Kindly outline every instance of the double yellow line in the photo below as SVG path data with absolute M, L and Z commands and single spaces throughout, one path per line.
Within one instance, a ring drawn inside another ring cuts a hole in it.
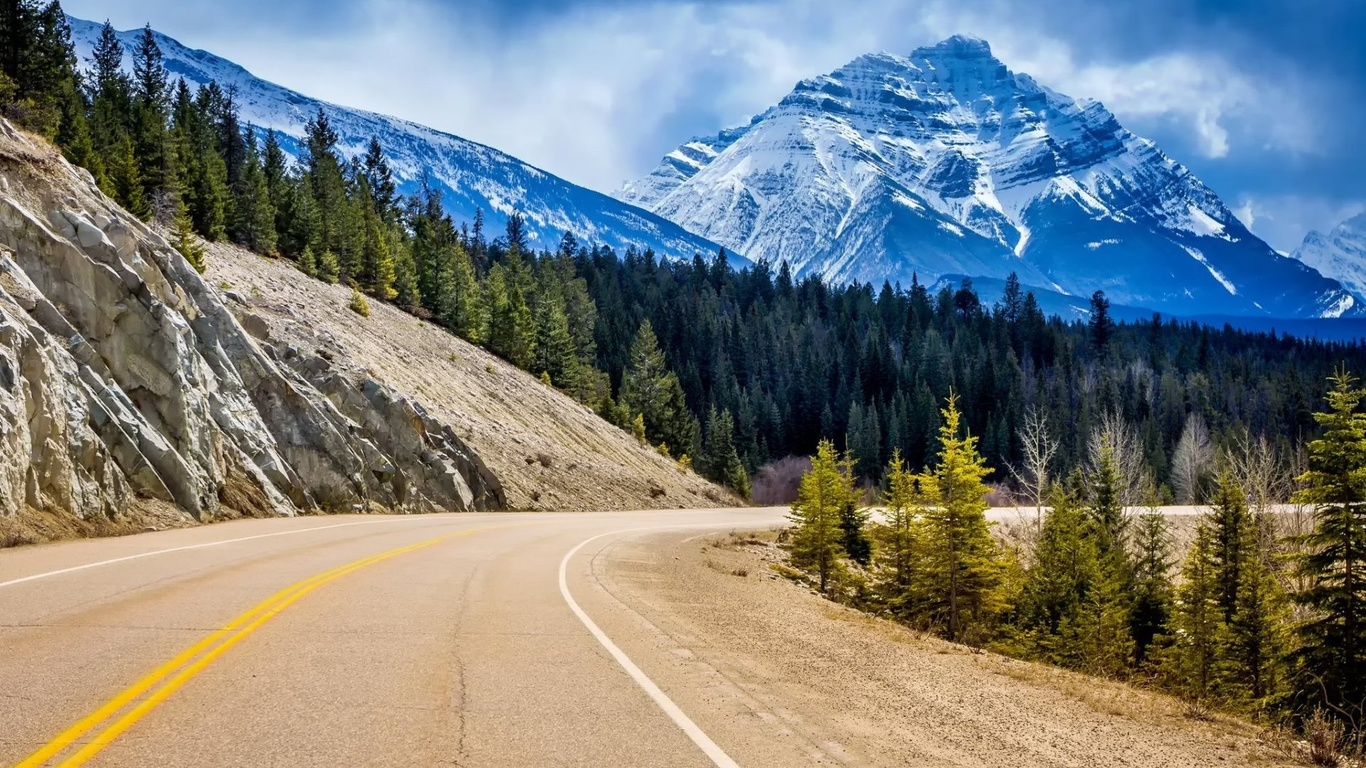
M 14 768 L 36 768 L 47 765 L 88 733 L 107 722 L 132 703 L 147 694 L 142 700 L 120 717 L 107 725 L 77 751 L 56 765 L 65 768 L 83 765 L 218 658 L 289 606 L 320 587 L 355 571 L 397 556 L 432 546 L 452 538 L 472 534 L 481 528 L 447 535 L 387 551 L 341 566 L 296 583 L 271 596 L 150 673 L 60 734 L 20 763 Z

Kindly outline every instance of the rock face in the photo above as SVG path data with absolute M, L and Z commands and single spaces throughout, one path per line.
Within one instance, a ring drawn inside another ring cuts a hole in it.
M 1184 315 L 1219 314 L 1308 318 L 1361 314 L 1365 306 L 1334 281 L 1270 248 L 1242 225 L 1214 192 L 1151 142 L 1131 133 L 1099 102 L 1072 99 L 1007 68 L 982 40 L 955 37 L 906 55 L 866 55 L 833 72 L 801 82 L 781 102 L 740 128 L 688 142 L 667 156 L 648 177 L 626 186 L 618 196 L 672 220 L 692 232 L 758 260 L 789 261 L 795 271 L 839 282 L 932 282 L 947 275 L 1001 279 L 1014 271 L 1024 284 L 1082 298 L 1102 288 L 1115 303 Z
M 120 520 L 148 500 L 172 505 L 200 521 L 239 515 L 289 515 L 304 511 L 458 511 L 504 507 L 500 481 L 450 429 L 429 417 L 419 404 L 374 382 L 356 381 L 329 372 L 323 360 L 303 358 L 252 337 L 219 296 L 161 236 L 118 209 L 100 193 L 87 173 L 70 166 L 48 147 L 0 123 L 0 519 L 37 515 Z

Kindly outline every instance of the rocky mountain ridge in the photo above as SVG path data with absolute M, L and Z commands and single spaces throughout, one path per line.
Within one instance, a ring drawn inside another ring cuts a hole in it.
M 1340 224 L 1328 233 L 1313 231 L 1309 232 L 1302 243 L 1291 256 L 1326 276 L 1338 281 L 1366 307 L 1366 213 L 1362 213 Z
M 513 210 L 523 214 L 529 240 L 534 246 L 554 249 L 564 232 L 571 231 L 583 242 L 607 245 L 622 251 L 632 245 L 674 258 L 690 258 L 694 253 L 715 254 L 720 246 L 697 236 L 658 216 L 595 191 L 581 187 L 491 147 L 398 118 L 327 103 L 258 78 L 239 65 L 208 52 L 190 48 L 158 32 L 155 36 L 171 78 L 183 78 L 193 88 L 215 81 L 225 89 L 233 89 L 242 123 L 277 132 L 282 148 L 296 161 L 301 155 L 305 124 L 323 108 L 340 139 L 338 149 L 348 160 L 364 153 L 371 138 L 379 138 L 403 194 L 416 193 L 425 174 L 433 188 L 443 193 L 443 204 L 457 221 L 472 221 L 478 209 L 484 214 L 486 231 L 491 236 L 501 232 Z M 81 65 L 87 67 L 102 25 L 69 16 L 73 39 Z M 117 33 L 125 51 L 125 67 L 131 68 L 131 54 L 142 30 Z
M 1006 67 L 983 40 L 958 36 L 903 56 L 885 53 L 865 55 L 829 74 L 802 81 L 781 102 L 741 127 L 684 143 L 643 180 L 626 185 L 618 197 L 671 219 L 690 231 L 748 255 L 789 261 L 799 274 L 813 274 L 834 282 L 931 282 L 948 273 L 999 279 L 1014 271 L 1028 285 L 1082 298 L 1101 288 L 1117 303 L 1182 315 L 1214 313 L 1296 317 L 1332 317 L 1360 313 L 1366 306 L 1339 284 L 1273 250 L 1247 230 L 1211 190 L 1152 143 L 1127 131 L 1100 102 L 1072 99 Z

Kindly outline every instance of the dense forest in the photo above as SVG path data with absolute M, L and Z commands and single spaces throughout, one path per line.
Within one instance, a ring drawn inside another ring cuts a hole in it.
M 90 62 L 76 62 L 60 4 L 5 0 L 0 20 L 0 99 L 8 116 L 51 139 L 126 209 L 167 226 L 185 256 L 203 268 L 199 239 L 231 241 L 262 254 L 289 259 L 310 276 L 341 283 L 435 321 L 539 376 L 709 476 L 744 491 L 752 474 L 776 458 L 811 455 L 822 438 L 831 438 L 854 458 L 856 475 L 877 484 L 892 454 L 919 468 L 934 457 L 941 404 L 951 389 L 961 397 L 964 427 L 979 438 L 995 484 L 1038 497 L 1040 472 L 1067 476 L 1082 466 L 1097 435 L 1123 441 L 1146 469 L 1147 487 L 1127 490 L 1126 500 L 1200 500 L 1210 491 L 1217 449 L 1264 437 L 1281 460 L 1292 463 L 1316 428 L 1310 414 L 1335 364 L 1364 369 L 1362 348 L 1164 320 L 1113 324 L 1103 294 L 1096 293 L 1088 320 L 1048 318 L 1013 278 L 1000 297 L 980 297 L 967 281 L 957 287 L 829 285 L 764 261 L 737 272 L 720 253 L 677 261 L 578 242 L 568 233 L 554 252 L 532 250 L 524 220 L 514 213 L 496 237 L 485 231 L 481 217 L 457 224 L 444 212 L 440 195 L 425 183 L 405 198 L 377 140 L 358 156 L 346 157 L 323 111 L 308 121 L 302 162 L 291 162 L 274 134 L 241 124 L 233 91 L 210 83 L 196 90 L 169 76 L 150 26 L 128 52 L 107 23 Z

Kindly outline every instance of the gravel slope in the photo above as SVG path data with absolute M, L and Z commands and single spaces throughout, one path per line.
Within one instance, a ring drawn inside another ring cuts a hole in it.
M 369 376 L 419 401 L 439 421 L 451 425 L 500 479 L 511 509 L 580 511 L 733 506 L 737 501 L 726 492 L 645 447 L 580 404 L 485 351 L 393 307 L 371 300 L 371 316 L 364 319 L 348 309 L 351 289 L 310 279 L 286 261 L 262 258 L 230 245 L 210 245 L 206 281 L 231 295 L 228 302 L 251 333 L 276 345 L 293 345 L 306 354 L 322 349 L 337 368 L 358 381 Z

